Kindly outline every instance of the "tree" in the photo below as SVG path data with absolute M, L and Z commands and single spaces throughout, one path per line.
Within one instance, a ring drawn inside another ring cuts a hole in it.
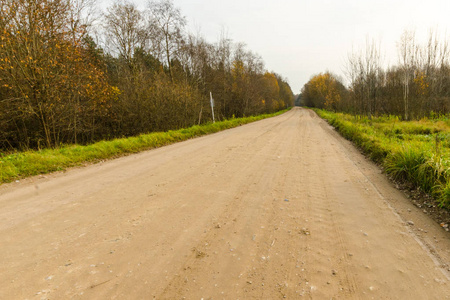
M 280 99 L 282 103 L 282 107 L 279 108 L 290 107 L 294 105 L 294 103 L 295 97 L 289 84 L 287 80 L 285 79 L 280 75 L 276 74 L 276 78 L 277 78 L 280 89 Z
M 122 2 L 117 2 L 112 5 L 105 16 L 105 31 L 109 41 L 112 45 L 112 48 L 122 57 L 128 62 L 131 63 L 133 55 L 136 49 L 145 47 L 148 36 L 148 32 L 149 28 L 145 22 L 141 12 L 137 8 L 135 4 L 134 4 L 125 0 Z
M 321 73 L 312 77 L 305 85 L 302 90 L 302 101 L 308 106 L 327 109 L 332 110 L 337 110 L 340 103 L 345 95 L 345 88 L 339 79 L 334 75 L 328 72 L 324 73 Z
M 169 70 L 169 73 L 173 81 L 172 64 L 172 60 L 178 53 L 181 47 L 184 42 L 183 37 L 183 31 L 186 24 L 186 20 L 179 9 L 174 7 L 172 0 L 160 0 L 158 1 L 152 1 L 148 2 L 149 13 L 151 17 L 152 27 L 154 29 L 153 40 L 155 47 L 164 58 L 165 56 L 165 62 Z
M 64 143 L 87 143 L 101 139 L 135 135 L 145 132 L 175 129 L 201 123 L 209 119 L 210 111 L 202 108 L 209 106 L 209 92 L 213 92 L 217 119 L 256 114 L 266 111 L 271 112 L 292 104 L 292 92 L 286 80 L 274 73 L 265 71 L 262 57 L 244 48 L 242 43 L 234 43 L 223 34 L 218 43 L 212 45 L 199 35 L 195 36 L 184 33 L 185 19 L 170 0 L 149 2 L 147 10 L 143 11 L 127 0 L 115 2 L 103 16 L 103 37 L 108 43 L 100 47 L 95 43 L 93 21 L 95 0 L 2 0 L 0 7 L 0 148 L 27 148 L 54 147 Z
M 398 47 L 400 67 L 402 71 L 403 75 L 403 91 L 404 113 L 404 119 L 409 121 L 410 91 L 410 82 L 414 75 L 414 71 L 416 64 L 417 53 L 417 49 L 415 39 L 415 32 L 405 30 L 403 33 L 397 46 Z
M 270 111 L 274 108 L 277 109 L 279 105 L 280 87 L 278 81 L 274 73 L 265 72 L 264 77 L 263 75 L 264 81 L 263 100 L 262 100 L 265 107 L 266 107 L 266 111 Z
M 2 2 L 0 14 L 0 84 L 3 88 L 1 103 L 5 109 L 0 111 L 0 118 L 8 119 L 10 133 L 9 142 L 16 146 L 25 147 L 44 145 L 48 147 L 58 145 L 62 140 L 76 137 L 78 129 L 74 124 L 73 111 L 82 111 L 81 107 L 75 107 L 76 103 L 89 102 L 89 105 L 106 104 L 113 92 L 107 83 L 101 68 L 88 54 L 89 50 L 83 25 L 72 27 L 71 1 L 61 0 L 7 0 Z
M 366 114 L 370 118 L 378 109 L 378 96 L 383 77 L 381 65 L 381 56 L 379 48 L 374 41 L 366 40 L 366 46 L 364 51 L 357 52 L 353 52 L 348 56 L 347 63 L 347 74 L 354 97 L 355 101 L 354 105 L 361 113 Z

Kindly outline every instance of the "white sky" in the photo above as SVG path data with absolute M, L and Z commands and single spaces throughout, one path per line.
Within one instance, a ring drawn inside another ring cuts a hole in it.
M 287 78 L 294 93 L 299 93 L 302 87 L 313 75 L 328 70 L 345 78 L 345 62 L 350 51 L 365 48 L 366 38 L 374 39 L 381 44 L 381 50 L 385 58 L 385 64 L 397 64 L 397 55 L 396 44 L 405 29 L 414 29 L 418 42 L 424 42 L 429 30 L 437 28 L 443 37 L 450 37 L 450 0 L 444 0 L 283 0 L 173 0 L 176 7 L 180 8 L 183 15 L 187 18 L 189 31 L 195 33 L 199 30 L 210 44 L 217 41 L 223 28 L 234 42 L 244 42 L 248 49 L 261 55 L 268 70 L 276 72 Z M 133 0 L 139 7 L 143 7 L 147 0 Z

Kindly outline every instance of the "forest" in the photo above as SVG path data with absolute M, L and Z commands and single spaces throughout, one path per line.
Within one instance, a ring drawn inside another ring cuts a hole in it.
M 0 9 L 0 150 L 6 151 L 30 149 L 53 148 L 65 144 L 86 144 L 105 139 L 132 136 L 148 132 L 172 130 L 213 121 L 210 103 L 210 92 L 214 99 L 214 111 L 216 120 L 275 112 L 293 105 L 294 96 L 288 83 L 281 75 L 266 70 L 262 58 L 246 48 L 245 44 L 233 42 L 224 32 L 218 42 L 212 43 L 204 39 L 201 34 L 193 34 L 188 31 L 186 18 L 171 0 L 148 1 L 144 9 L 139 9 L 135 3 L 127 1 L 117 1 L 100 14 L 96 13 L 95 0 L 1 0 Z
M 301 103 L 307 106 L 350 113 L 356 115 L 364 115 L 368 117 L 384 115 L 394 115 L 399 117 L 403 120 L 418 120 L 424 117 L 432 118 L 450 113 L 450 49 L 446 38 L 441 38 L 436 30 L 430 30 L 426 42 L 422 43 L 418 42 L 414 31 L 405 30 L 397 42 L 397 64 L 389 67 L 384 67 L 384 61 L 380 45 L 373 41 L 367 41 L 364 50 L 349 53 L 345 68 L 349 86 L 344 85 L 344 80 L 329 72 L 322 73 L 315 75 L 302 88 Z

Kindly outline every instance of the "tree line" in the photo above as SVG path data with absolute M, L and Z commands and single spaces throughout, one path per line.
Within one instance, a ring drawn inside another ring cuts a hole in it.
M 99 18 L 96 27 L 92 17 L 95 0 L 2 0 L 0 7 L 0 149 L 25 149 L 57 146 L 64 143 L 86 144 L 98 140 L 180 128 L 211 121 L 210 91 L 214 98 L 216 119 L 221 119 L 273 112 L 293 105 L 294 97 L 287 80 L 275 73 L 267 71 L 260 56 L 249 50 L 241 43 L 235 43 L 223 34 L 217 43 L 210 43 L 201 36 L 187 32 L 187 20 L 171 0 L 148 1 L 145 9 L 140 9 L 131 1 L 118 1 L 111 5 Z
M 342 78 L 328 72 L 316 75 L 302 88 L 301 99 L 302 104 L 309 106 L 364 115 L 370 117 L 378 115 L 387 114 L 400 116 L 404 120 L 410 120 L 450 113 L 450 50 L 447 40 L 440 40 L 436 31 L 430 30 L 426 43 L 417 43 L 415 32 L 405 30 L 397 43 L 398 64 L 390 67 L 383 67 L 383 60 L 379 45 L 372 41 L 367 41 L 365 49 L 359 52 L 353 52 L 348 56 L 346 70 L 349 83 L 348 88 L 344 86 Z

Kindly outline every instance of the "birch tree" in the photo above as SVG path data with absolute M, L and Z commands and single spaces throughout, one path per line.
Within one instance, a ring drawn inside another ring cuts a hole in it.
M 417 50 L 415 38 L 415 32 L 411 31 L 405 30 L 401 36 L 400 40 L 397 46 L 399 55 L 399 60 L 400 68 L 403 74 L 403 94 L 404 116 L 404 120 L 409 120 L 410 116 L 409 114 L 410 106 L 410 82 L 414 75 L 414 67 L 416 66 Z

